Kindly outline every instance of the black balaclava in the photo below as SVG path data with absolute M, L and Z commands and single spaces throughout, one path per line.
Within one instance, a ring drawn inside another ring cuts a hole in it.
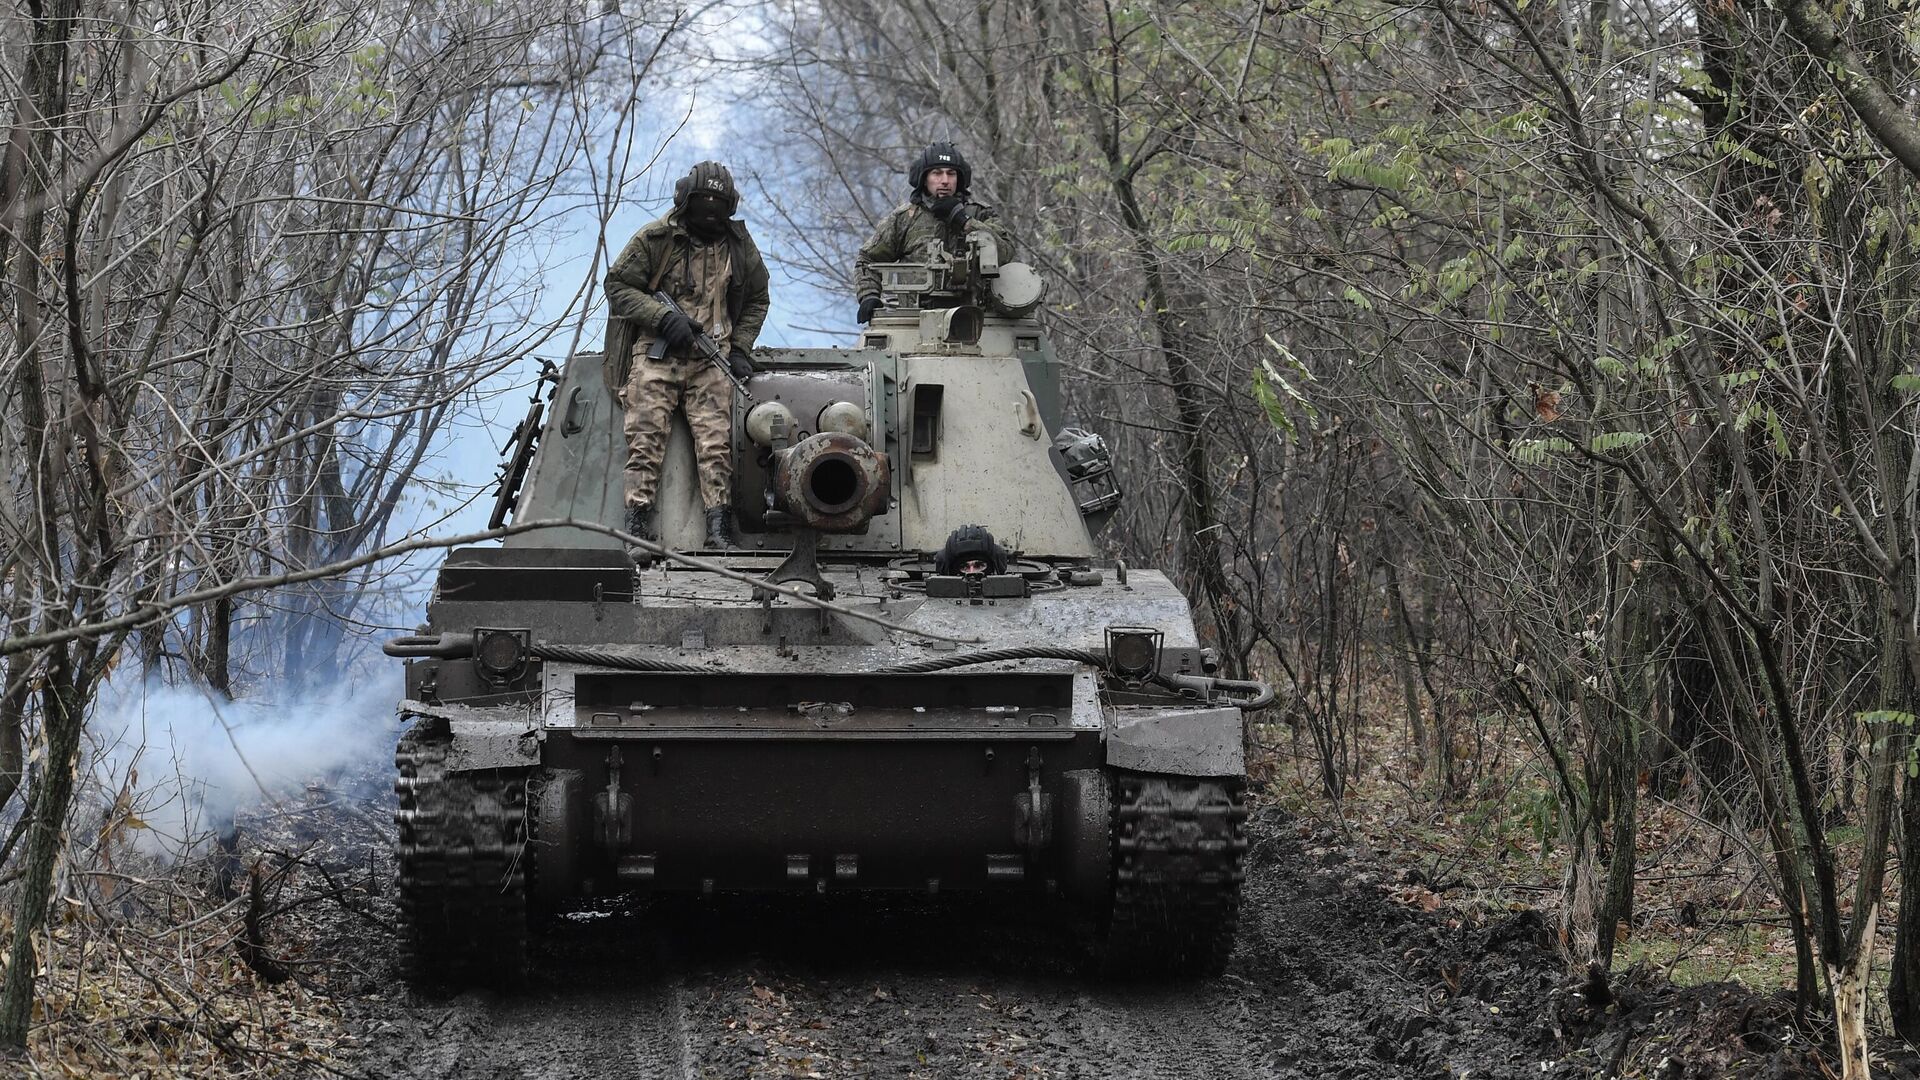
M 681 211 L 681 218 L 689 233 L 702 241 L 712 241 L 724 235 L 730 215 L 723 200 L 709 193 L 696 193 L 689 198 L 687 206 Z

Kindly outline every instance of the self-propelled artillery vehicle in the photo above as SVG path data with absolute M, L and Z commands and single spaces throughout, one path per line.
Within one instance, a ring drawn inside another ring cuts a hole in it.
M 656 508 L 662 544 L 698 558 L 661 557 L 636 570 L 620 537 L 623 425 L 595 354 L 546 375 L 509 451 L 494 522 L 548 523 L 448 555 L 420 631 L 386 646 L 406 661 L 407 729 L 398 748 L 398 874 L 416 975 L 433 982 L 509 982 L 525 970 L 529 919 L 592 898 L 632 892 L 996 891 L 1060 898 L 1087 914 L 1102 966 L 1122 976 L 1218 972 L 1234 942 L 1245 840 L 1243 712 L 1272 700 L 1265 685 L 1214 678 L 1215 656 L 1198 642 L 1187 600 L 1162 573 L 1098 561 L 1092 537 L 1123 496 L 1099 438 L 1060 424 L 1055 356 L 1035 319 L 1041 282 L 1022 264 L 999 265 L 984 235 L 965 254 L 881 267 L 888 301 L 854 349 L 760 349 L 748 397 L 736 395 L 733 449 L 737 551 L 698 551 L 705 534 L 685 421 L 671 434 Z

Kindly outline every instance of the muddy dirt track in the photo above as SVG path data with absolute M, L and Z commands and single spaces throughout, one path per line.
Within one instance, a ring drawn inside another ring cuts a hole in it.
M 1337 852 L 1309 861 L 1296 826 L 1275 811 L 1257 814 L 1239 944 L 1227 975 L 1219 980 L 1152 985 L 1108 984 L 1077 974 L 1075 931 L 1056 911 L 962 901 L 647 902 L 564 919 L 538 939 L 540 972 L 525 993 L 507 997 L 478 993 L 440 999 L 408 993 L 397 981 L 350 1004 L 369 1052 L 352 1067 L 364 1076 L 464 1080 L 752 1077 L 1200 1077 L 1215 1078 L 1560 1077 L 1629 1074 L 1667 1077 L 1820 1075 L 1787 1029 L 1785 1004 L 1724 986 L 1687 989 L 1616 979 L 1620 1000 L 1602 1008 L 1568 984 L 1539 918 L 1527 911 L 1472 927 L 1390 903 L 1370 873 Z

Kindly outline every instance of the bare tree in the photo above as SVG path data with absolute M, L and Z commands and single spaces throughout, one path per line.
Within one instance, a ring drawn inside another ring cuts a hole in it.
M 36 744 L 8 973 L 0 993 L 0 1049 L 24 1048 L 35 972 L 34 941 L 52 895 L 78 746 L 94 692 L 137 626 L 145 662 L 229 693 L 241 675 L 315 677 L 341 660 L 341 627 L 372 609 L 384 567 L 341 581 L 315 581 L 313 571 L 378 548 L 391 539 L 451 420 L 499 388 L 498 376 L 558 326 L 539 317 L 542 250 L 560 213 L 608 197 L 598 136 L 625 138 L 645 73 L 674 22 L 589 4 L 323 3 L 280 9 L 221 3 L 184 10 L 130 0 L 94 14 L 60 1 L 6 17 L 27 47 L 6 57 L 12 95 L 0 187 L 0 290 L 13 331 L 0 361 L 7 431 L 0 602 L 7 619 L 5 690 L 0 695 L 0 797 L 20 784 L 25 742 Z M 206 595 L 176 616 L 174 596 Z M 236 647 L 255 649 L 238 673 Z

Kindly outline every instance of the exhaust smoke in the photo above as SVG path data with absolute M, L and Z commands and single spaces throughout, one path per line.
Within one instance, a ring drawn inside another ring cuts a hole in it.
M 129 675 L 103 685 L 88 726 L 92 749 L 87 774 L 111 814 L 125 809 L 118 833 L 145 853 L 175 860 L 204 850 L 211 844 L 231 845 L 237 813 L 293 795 L 308 781 L 334 778 L 357 767 L 384 780 L 398 728 L 393 702 L 402 696 L 398 672 L 382 672 L 376 676 L 345 681 L 331 692 L 292 694 L 270 686 L 231 700 L 202 687 L 173 685 Z

